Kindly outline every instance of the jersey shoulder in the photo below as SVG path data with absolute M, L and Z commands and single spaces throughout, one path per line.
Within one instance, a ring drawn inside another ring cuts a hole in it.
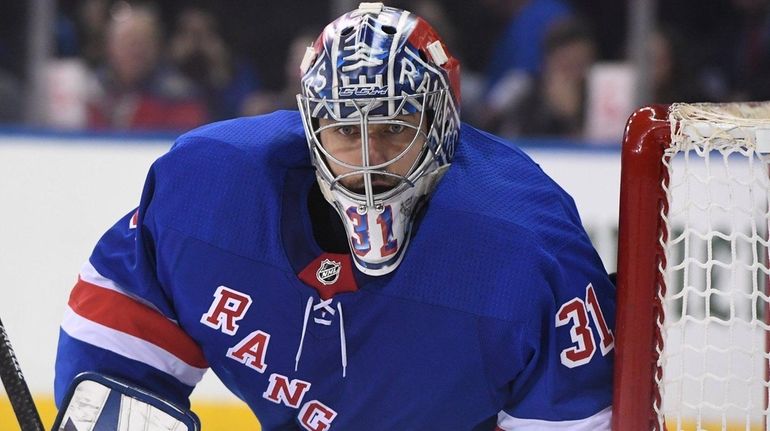
M 608 283 L 606 271 L 583 228 L 572 198 L 520 149 L 501 139 L 464 125 L 464 130 L 452 165 L 429 202 L 424 215 L 416 229 L 409 250 L 399 271 L 421 288 L 402 293 L 430 302 L 485 316 L 507 320 L 521 320 L 582 294 L 589 283 Z
M 234 253 L 260 259 L 280 248 L 277 242 L 282 198 L 287 175 L 312 175 L 304 133 L 298 112 L 280 111 L 269 115 L 235 119 L 203 126 L 179 137 L 171 150 L 153 164 L 145 186 L 147 221 L 154 223 L 157 232 L 170 228 L 185 235 Z
M 531 237 L 533 242 L 551 254 L 564 245 L 565 239 L 583 235 L 584 231 L 573 199 L 553 180 L 522 150 L 506 140 L 464 124 L 454 161 L 434 194 L 430 205 L 440 207 L 448 214 L 465 214 L 465 216 L 453 215 L 455 219 L 459 218 L 473 226 L 472 230 L 477 232 L 505 225 L 503 234 L 512 239 L 519 239 L 523 236 Z
M 272 113 L 258 116 L 237 118 L 205 125 L 181 135 L 177 140 L 170 153 L 177 151 L 185 153 L 199 151 L 224 151 L 224 147 L 237 151 L 251 160 L 264 160 L 271 164 L 285 167 L 308 164 L 305 136 L 300 117 L 298 111 L 277 111 Z

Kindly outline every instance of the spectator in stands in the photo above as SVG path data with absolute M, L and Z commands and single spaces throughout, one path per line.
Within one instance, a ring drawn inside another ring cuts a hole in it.
M 302 33 L 293 39 L 289 45 L 287 57 L 284 67 L 284 86 L 281 90 L 276 91 L 253 93 L 248 99 L 244 105 L 243 114 L 248 116 L 251 115 L 259 115 L 282 109 L 297 109 L 296 94 L 300 93 L 300 65 L 305 54 L 306 48 L 314 43 L 315 39 L 314 35 L 307 33 Z
M 75 22 L 77 42 L 77 49 L 80 57 L 88 67 L 93 68 L 105 63 L 105 56 L 106 52 L 105 43 L 107 26 L 110 21 L 110 9 L 112 4 L 112 0 L 83 0 L 75 7 L 73 21 Z
M 490 105 L 487 119 L 488 125 L 504 136 L 563 136 L 578 137 L 582 135 L 584 122 L 586 77 L 595 57 L 595 46 L 591 35 L 584 23 L 576 18 L 563 21 L 553 26 L 545 38 L 543 69 L 541 75 L 530 84 L 513 92 L 507 100 L 501 98 L 497 105 Z
M 457 38 L 457 30 L 450 18 L 445 3 L 437 0 L 394 0 L 387 3 L 394 7 L 403 8 L 407 8 L 413 13 L 421 17 L 428 22 L 430 22 L 443 38 L 448 46 L 455 46 Z
M 712 62 L 724 70 L 731 93 L 728 97 L 729 101 L 765 100 L 770 99 L 770 83 L 768 79 L 770 75 L 770 3 L 766 0 L 732 0 L 731 3 L 736 11 L 735 19 L 719 28 L 723 43 L 720 50 L 713 53 Z
M 503 14 L 510 16 L 510 20 L 494 50 L 487 69 L 487 87 L 491 92 L 498 82 L 510 73 L 522 73 L 535 77 L 540 73 L 543 62 L 543 46 L 546 35 L 554 24 L 572 16 L 571 7 L 561 0 L 487 0 L 488 5 Z
M 660 22 L 674 28 L 683 35 L 684 47 L 678 55 L 684 54 L 691 65 L 687 71 L 687 80 L 695 91 L 695 99 L 699 101 L 721 102 L 759 100 L 770 99 L 770 43 L 770 3 L 766 0 L 715 0 L 708 2 L 708 7 L 703 7 L 703 0 L 679 0 L 675 2 L 666 2 L 665 12 L 659 15 Z
M 15 123 L 21 121 L 23 112 L 22 105 L 23 104 L 21 90 L 21 85 L 18 79 L 9 72 L 0 68 L 0 123 Z
M 644 104 L 657 103 L 691 102 L 697 101 L 695 86 L 692 77 L 685 73 L 693 68 L 689 67 L 688 57 L 684 51 L 683 41 L 675 29 L 668 27 L 660 27 L 652 33 L 648 42 L 648 49 L 650 49 L 650 66 L 651 100 L 641 102 Z
M 192 83 L 159 61 L 159 57 L 162 46 L 162 36 L 161 25 L 154 9 L 148 6 L 132 6 L 123 2 L 114 10 L 106 31 L 106 63 L 98 69 L 95 87 L 89 95 L 87 103 L 89 128 L 176 130 L 188 129 L 208 121 L 206 107 Z
M 434 27 L 443 37 L 448 46 L 461 47 L 461 29 L 458 25 L 460 20 L 473 28 L 473 39 L 478 41 L 471 49 L 478 50 L 483 49 L 479 44 L 477 31 L 482 21 L 473 19 L 468 16 L 472 9 L 485 8 L 480 13 L 490 13 L 485 7 L 484 3 L 478 4 L 469 2 L 465 5 L 452 2 L 433 0 L 398 0 L 389 2 L 390 6 L 409 10 L 431 23 Z M 461 76 L 463 114 L 464 121 L 476 125 L 484 122 L 478 119 L 483 116 L 484 102 L 486 87 L 486 80 L 483 73 L 478 70 L 474 70 L 474 66 L 483 66 L 484 61 L 478 61 L 475 65 L 468 57 L 469 52 L 461 52 L 455 51 L 454 55 L 460 60 L 464 67 Z M 494 26 L 494 23 L 484 22 L 489 26 Z M 484 31 L 489 31 L 488 27 L 484 27 Z M 476 23 L 475 28 L 469 23 Z
M 236 56 L 228 46 L 219 31 L 216 17 L 209 12 L 195 7 L 188 7 L 182 11 L 177 20 L 175 32 L 170 40 L 170 55 L 173 62 L 183 75 L 194 82 L 205 94 L 210 117 L 214 120 L 236 117 L 242 114 L 244 102 L 248 96 L 259 90 L 256 70 L 244 60 Z

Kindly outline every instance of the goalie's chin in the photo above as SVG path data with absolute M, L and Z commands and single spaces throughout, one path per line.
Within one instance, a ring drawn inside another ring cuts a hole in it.
M 396 188 L 402 181 L 395 178 L 389 178 L 385 179 L 376 179 L 372 181 L 372 194 L 377 195 L 382 194 L 390 191 Z M 351 192 L 362 196 L 366 195 L 366 192 L 363 180 L 359 179 L 349 185 L 344 183 L 341 184 Z
M 377 195 L 385 193 L 395 188 L 397 185 L 373 185 L 372 189 L 373 195 Z M 356 194 L 363 196 L 366 194 L 365 188 L 362 186 L 354 188 L 349 188 L 350 191 Z

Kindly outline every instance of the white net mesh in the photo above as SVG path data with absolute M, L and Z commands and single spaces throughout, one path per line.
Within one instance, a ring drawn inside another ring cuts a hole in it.
M 768 335 L 767 312 L 768 297 L 766 292 L 768 231 L 768 166 L 770 146 L 770 104 L 677 104 L 670 108 L 672 144 L 665 152 L 663 162 L 669 173 L 669 185 L 664 184 L 669 203 L 668 214 L 663 216 L 667 230 L 667 238 L 662 237 L 667 263 L 663 275 L 667 288 L 660 295 L 666 316 L 659 324 L 664 345 L 658 364 L 662 370 L 657 382 L 661 391 L 662 405 L 656 406 L 661 427 L 664 422 L 669 430 L 732 429 L 762 430 L 767 428 L 767 371 L 768 357 L 766 339 Z

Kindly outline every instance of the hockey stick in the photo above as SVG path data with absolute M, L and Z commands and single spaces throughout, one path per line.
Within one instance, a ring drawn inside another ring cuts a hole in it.
M 1 320 L 0 323 L 0 377 L 18 421 L 22 431 L 43 431 L 44 428 L 28 387 L 22 373 Z

